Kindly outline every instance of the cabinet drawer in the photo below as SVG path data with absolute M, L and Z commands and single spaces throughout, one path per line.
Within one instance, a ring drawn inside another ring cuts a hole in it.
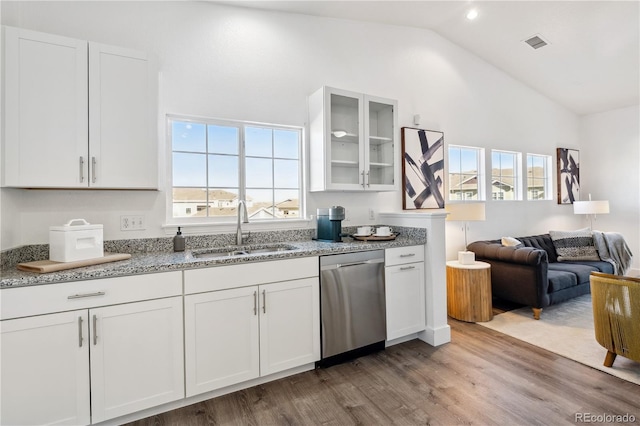
M 385 250 L 385 266 L 390 266 L 424 261 L 424 246 L 420 245 L 414 246 L 393 248 Z
M 7 289 L 3 289 L 0 294 L 2 311 L 0 315 L 0 319 L 5 319 L 80 309 L 181 295 L 182 291 L 181 271 L 170 272 L 72 282 Z
M 189 294 L 227 289 L 281 281 L 285 281 L 318 276 L 319 270 L 318 257 L 306 257 L 302 258 L 289 259 L 254 263 L 238 264 L 185 271 L 185 294 Z

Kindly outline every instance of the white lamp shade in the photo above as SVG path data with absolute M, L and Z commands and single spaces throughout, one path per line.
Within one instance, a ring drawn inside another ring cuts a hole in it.
M 485 221 L 485 203 L 458 203 L 456 204 L 447 204 L 444 209 L 449 213 L 446 220 L 455 221 Z
M 609 214 L 609 201 L 574 201 L 573 204 L 574 214 Z

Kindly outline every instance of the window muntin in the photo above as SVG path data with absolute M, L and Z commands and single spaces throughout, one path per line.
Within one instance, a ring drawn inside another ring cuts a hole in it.
M 515 152 L 492 150 L 492 161 L 491 182 L 492 200 L 521 200 L 520 184 L 521 180 L 520 173 L 521 154 Z
M 552 159 L 549 155 L 527 154 L 527 200 L 552 200 L 552 188 L 551 190 L 552 172 L 551 165 Z
M 449 189 L 449 200 L 484 200 L 484 150 L 481 148 L 452 145 L 448 148 L 449 157 L 448 163 Z
M 236 217 L 238 202 L 246 199 L 250 220 L 261 219 L 291 219 L 301 217 L 301 150 L 302 130 L 298 128 L 240 122 L 169 117 L 169 127 L 173 163 L 172 178 L 172 218 L 197 218 L 212 221 L 227 222 Z

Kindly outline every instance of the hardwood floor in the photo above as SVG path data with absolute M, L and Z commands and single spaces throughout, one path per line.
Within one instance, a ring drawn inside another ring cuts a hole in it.
M 640 423 L 640 386 L 623 380 L 483 327 L 450 319 L 452 342 L 435 348 L 416 340 L 388 348 L 384 351 L 343 364 L 307 372 L 131 423 L 136 426 L 161 425 L 414 425 L 420 424 L 443 425 L 473 424 L 482 425 L 552 425 L 575 424 L 577 413 L 631 415 Z

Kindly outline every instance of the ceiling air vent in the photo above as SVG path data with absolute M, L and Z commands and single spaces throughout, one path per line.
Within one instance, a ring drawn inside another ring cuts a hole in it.
M 544 40 L 538 35 L 529 38 L 524 41 L 533 48 L 538 49 L 547 45 L 548 43 Z

